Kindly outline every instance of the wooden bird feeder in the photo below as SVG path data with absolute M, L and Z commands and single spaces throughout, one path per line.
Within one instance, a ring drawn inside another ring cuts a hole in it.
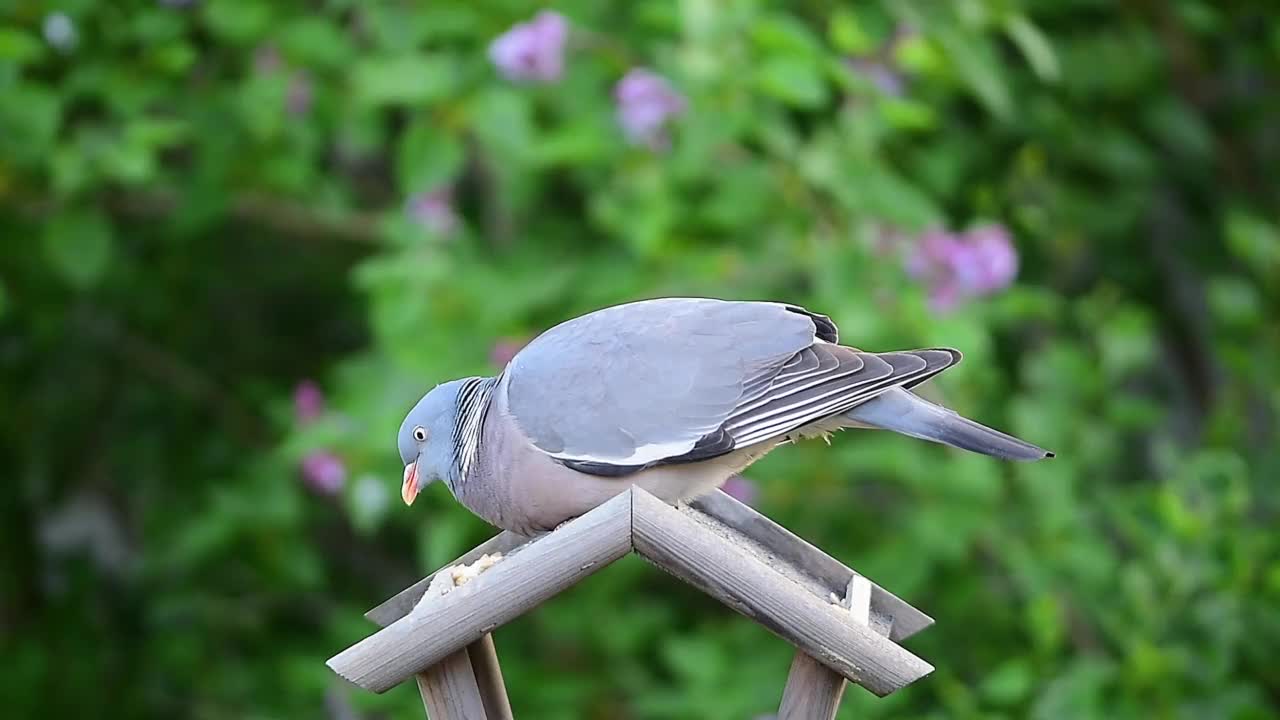
M 834 718 L 847 680 L 883 697 L 931 673 L 932 666 L 898 644 L 933 623 L 931 618 L 721 490 L 678 509 L 635 487 L 553 531 L 532 539 L 505 531 L 455 560 L 449 567 L 470 564 L 487 554 L 502 553 L 501 559 L 467 582 L 444 593 L 424 597 L 436 574 L 430 575 L 365 614 L 383 628 L 328 660 L 329 668 L 361 688 L 381 693 L 415 676 L 431 720 L 499 720 L 513 717 L 490 633 L 630 552 L 714 597 L 796 647 L 778 716 L 784 720 Z

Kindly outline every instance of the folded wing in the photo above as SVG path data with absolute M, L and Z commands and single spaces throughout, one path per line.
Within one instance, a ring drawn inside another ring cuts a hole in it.
M 807 425 L 844 412 L 892 387 L 912 387 L 959 361 L 959 353 L 947 349 L 874 354 L 836 345 L 837 329 L 830 319 L 789 304 L 669 298 L 612 307 L 577 318 L 545 332 L 518 354 L 506 371 L 507 408 L 534 445 L 571 468 L 597 475 L 620 476 L 658 465 L 699 461 L 783 437 Z

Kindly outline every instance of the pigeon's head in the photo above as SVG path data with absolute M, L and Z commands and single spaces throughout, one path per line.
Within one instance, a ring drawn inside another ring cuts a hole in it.
M 451 476 L 455 459 L 453 435 L 457 413 L 457 400 L 460 389 L 465 380 L 456 380 L 437 386 L 423 396 L 409 412 L 401 425 L 398 435 L 398 448 L 404 467 L 402 498 L 406 504 L 411 504 L 420 490 L 436 480 Z

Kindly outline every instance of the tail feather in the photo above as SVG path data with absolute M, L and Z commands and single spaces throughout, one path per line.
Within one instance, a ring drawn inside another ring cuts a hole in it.
M 904 389 L 896 388 L 885 392 L 847 412 L 846 417 L 858 424 L 897 432 L 905 435 L 1007 460 L 1032 461 L 1055 456 L 1051 452 L 963 417 L 948 409 L 930 402 Z

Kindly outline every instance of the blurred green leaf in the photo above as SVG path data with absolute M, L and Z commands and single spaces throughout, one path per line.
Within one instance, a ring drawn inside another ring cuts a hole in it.
M 891 126 L 905 130 L 927 130 L 936 126 L 936 117 L 932 109 L 926 104 L 904 99 L 892 98 L 887 98 L 879 103 L 878 108 L 880 112 Z
M 931 33 L 936 39 L 955 72 L 986 107 L 989 111 L 1001 118 L 1008 118 L 1013 110 L 1007 83 L 1003 75 L 1002 66 L 989 42 L 983 38 L 964 33 L 955 28 L 944 25 L 930 27 Z
M 47 150 L 58 133 L 62 103 L 58 95 L 43 86 L 21 83 L 4 88 L 5 102 L 0 103 L 0 150 L 4 155 L 20 162 L 37 162 Z
M 264 0 L 209 0 L 200 4 L 204 21 L 215 34 L 235 44 L 246 44 L 262 37 L 267 31 L 273 20 L 272 5 Z
M 526 97 L 508 88 L 493 88 L 475 97 L 468 107 L 468 112 L 477 133 L 488 149 L 507 163 L 520 165 L 535 148 L 535 132 L 530 104 Z
M 403 135 L 396 153 L 396 169 L 399 187 L 405 194 L 433 189 L 451 180 L 459 172 L 464 160 L 464 150 L 461 142 L 454 136 L 444 131 L 428 119 L 424 118 L 411 126 Z
M 447 56 L 440 55 L 409 54 L 398 56 L 371 57 L 357 61 L 351 71 L 351 90 L 356 102 L 369 106 L 421 103 L 439 99 L 449 94 L 457 79 L 457 69 Z
M 815 62 L 821 53 L 821 46 L 818 39 L 807 25 L 789 16 L 781 15 L 769 15 L 758 18 L 751 28 L 751 35 L 756 44 L 766 55 L 780 57 L 789 57 L 808 62 Z
M 1043 81 L 1054 82 L 1058 80 L 1060 73 L 1060 66 L 1051 44 L 1038 28 L 1022 15 L 1015 15 L 1006 20 L 1006 29 L 1010 37 L 1030 63 L 1037 76 Z
M 1228 214 L 1226 218 L 1225 234 L 1228 246 L 1234 254 L 1262 277 L 1274 280 L 1280 272 L 1280 232 L 1276 226 L 1250 213 L 1236 211 Z
M 107 217 L 100 212 L 94 210 L 77 208 L 60 211 L 46 223 L 43 236 L 44 253 L 51 266 L 68 284 L 81 289 L 97 284 L 107 269 L 113 250 L 112 227 Z
M 755 69 L 756 83 L 762 92 L 788 104 L 803 108 L 815 108 L 824 104 L 829 96 L 821 66 L 818 62 L 800 57 L 788 55 L 778 55 L 766 58 Z
M 982 681 L 981 692 L 995 704 L 1006 706 L 1019 703 L 1031 692 L 1035 683 L 1034 673 L 1028 660 L 1021 658 L 1008 661 L 990 671 Z
M 44 56 L 45 48 L 40 41 L 18 27 L 0 26 L 0 61 L 11 62 L 19 66 L 25 65 L 39 60 Z
M 831 44 L 840 52 L 851 55 L 859 55 L 871 53 L 875 48 L 875 43 L 862 26 L 856 13 L 846 8 L 839 8 L 833 11 L 828 21 L 828 34 Z
M 284 56 L 305 67 L 326 68 L 338 68 L 351 60 L 354 50 L 346 32 L 327 18 L 315 17 L 305 17 L 288 24 L 279 31 L 279 45 Z
M 1262 320 L 1262 302 L 1255 287 L 1241 278 L 1233 277 L 1220 277 L 1212 279 L 1207 289 L 1207 296 L 1213 315 L 1225 324 L 1240 327 L 1249 327 Z

